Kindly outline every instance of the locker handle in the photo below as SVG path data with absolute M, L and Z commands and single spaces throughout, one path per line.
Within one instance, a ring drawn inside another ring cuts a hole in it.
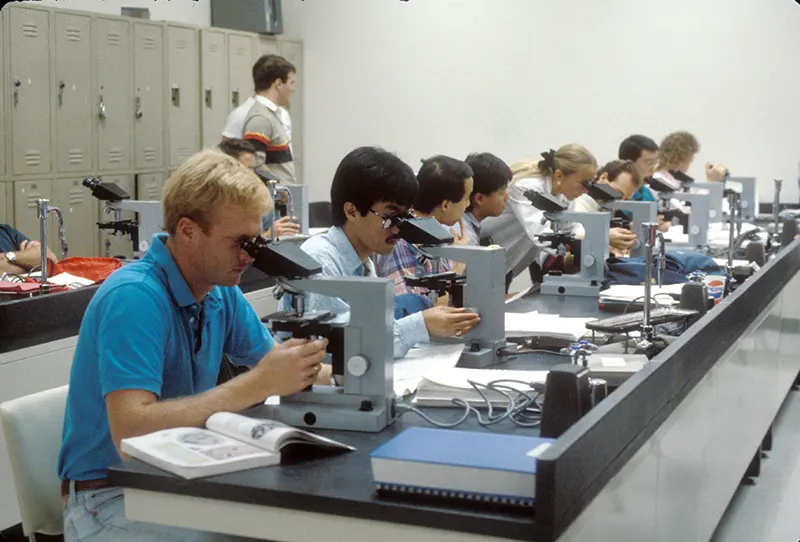
M 180 86 L 178 85 L 173 85 L 171 89 L 171 100 L 173 105 L 177 107 L 180 107 Z
M 211 89 L 210 87 L 205 89 L 205 103 L 207 108 L 212 108 L 212 87 Z
M 239 91 L 237 90 L 233 90 L 232 93 L 232 105 L 234 108 L 239 106 Z
M 13 101 L 15 107 L 19 104 L 19 90 L 22 84 L 20 80 L 18 78 L 14 78 L 14 82 Z
M 107 117 L 107 111 L 106 106 L 104 102 L 104 98 L 102 94 L 99 97 L 100 102 L 99 103 L 99 118 L 105 120 Z
M 135 113 L 134 115 L 136 119 L 141 119 L 143 116 L 143 112 L 141 108 L 141 98 L 137 95 L 135 102 Z
M 65 86 L 66 86 L 64 81 L 63 80 L 59 82 L 58 99 L 58 103 L 59 107 L 63 106 L 63 101 Z

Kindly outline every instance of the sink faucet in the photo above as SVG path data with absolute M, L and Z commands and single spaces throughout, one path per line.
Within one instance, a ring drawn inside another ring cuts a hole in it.
M 644 296 L 643 315 L 642 332 L 646 341 L 652 342 L 654 329 L 650 322 L 651 308 L 651 285 L 653 265 L 653 253 L 656 243 L 660 243 L 659 250 L 659 258 L 657 272 L 657 285 L 660 289 L 662 285 L 663 275 L 665 264 L 665 243 L 663 235 L 659 232 L 657 224 L 653 223 L 644 223 L 642 226 L 645 236 L 646 258 L 646 275 L 644 283 Z
M 47 282 L 47 221 L 49 213 L 54 213 L 57 219 L 59 236 L 61 257 L 63 258 L 67 256 L 67 247 L 66 236 L 62 212 L 56 206 L 50 206 L 50 199 L 37 199 L 37 213 L 40 224 L 41 276 L 41 283 L 40 288 L 43 293 L 49 290 L 49 285 Z

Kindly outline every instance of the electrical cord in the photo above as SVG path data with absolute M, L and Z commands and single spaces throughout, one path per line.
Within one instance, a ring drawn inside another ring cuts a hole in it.
M 418 408 L 410 405 L 401 403 L 396 406 L 400 415 L 409 412 L 416 414 L 432 425 L 443 428 L 452 428 L 461 425 L 474 413 L 480 425 L 486 427 L 508 420 L 521 427 L 535 427 L 539 425 L 542 411 L 540 400 L 543 394 L 541 383 L 526 382 L 514 379 L 500 379 L 484 384 L 471 380 L 467 381 L 480 396 L 487 409 L 485 416 L 465 398 L 455 397 L 450 400 L 456 406 L 463 407 L 464 411 L 460 418 L 453 422 L 447 422 L 436 420 Z M 502 395 L 507 401 L 507 407 L 495 407 L 492 400 L 488 398 L 482 388 Z M 529 391 L 520 390 L 508 384 L 520 384 L 530 387 Z
M 14 273 L 6 272 L 0 275 L 0 281 L 6 281 L 16 283 L 21 283 L 25 281 L 25 279 L 19 275 Z
M 650 296 L 650 300 L 655 304 L 657 308 L 661 308 L 661 306 L 658 302 L 656 298 L 659 296 L 670 296 L 670 294 L 661 292 L 663 293 L 657 293 Z M 645 300 L 645 296 L 642 296 L 635 298 L 628 303 L 623 310 L 623 314 L 626 314 L 628 309 L 635 303 L 641 300 L 641 301 Z

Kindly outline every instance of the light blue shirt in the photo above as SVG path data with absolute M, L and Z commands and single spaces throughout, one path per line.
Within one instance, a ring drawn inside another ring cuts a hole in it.
M 376 276 L 375 267 L 371 259 L 367 259 L 366 263 L 362 262 L 342 229 L 338 227 L 331 227 L 327 232 L 312 237 L 303 243 L 301 249 L 321 264 L 323 276 Z M 398 320 L 394 320 L 394 358 L 403 358 L 416 343 L 429 341 L 430 339 L 422 313 L 418 312 Z M 350 305 L 342 299 L 309 292 L 305 296 L 305 311 L 328 311 L 336 315 L 335 322 L 349 322 Z M 280 308 L 285 311 L 292 310 L 290 296 L 285 294 L 281 299 Z
M 468 240 L 470 246 L 480 246 L 481 224 L 474 216 L 471 212 L 468 211 L 463 214 L 463 220 Z
M 137 389 L 149 391 L 162 400 L 191 396 L 209 390 L 216 385 L 223 354 L 227 354 L 236 365 L 252 365 L 262 359 L 273 346 L 273 340 L 238 287 L 215 287 L 198 304 L 166 245 L 166 234 L 157 234 L 143 259 L 129 264 L 113 273 L 97 290 L 83 317 L 71 370 L 58 471 L 61 479 L 86 480 L 106 477 L 108 468 L 120 461 L 111 436 L 105 401 L 105 396 L 116 390 Z

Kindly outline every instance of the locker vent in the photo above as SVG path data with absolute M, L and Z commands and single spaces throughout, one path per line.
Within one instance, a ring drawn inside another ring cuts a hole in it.
M 109 149 L 108 155 L 108 159 L 110 163 L 117 163 L 122 161 L 123 156 L 123 152 L 120 148 Z
M 42 160 L 41 157 L 41 152 L 37 150 L 26 150 L 24 160 L 25 165 L 31 167 L 40 165 Z
M 146 49 L 155 49 L 156 47 L 156 42 L 155 38 L 149 36 L 144 38 L 143 43 L 143 48 Z
M 215 52 L 219 51 L 219 47 L 217 43 L 215 43 L 213 42 L 209 44 L 208 48 L 210 52 Z
M 35 38 L 39 35 L 39 29 L 37 25 L 28 23 L 30 24 L 23 24 L 21 31 L 23 36 Z
M 236 55 L 244 57 L 245 56 L 249 56 L 249 51 L 245 47 L 239 46 L 241 47 L 237 47 L 236 51 Z
M 66 37 L 68 41 L 81 41 L 82 37 L 82 30 L 79 28 L 71 27 L 66 29 Z
M 181 147 L 177 149 L 177 153 L 178 157 L 184 160 L 189 157 L 190 153 L 188 148 L 184 147 Z
M 178 40 L 176 43 L 176 48 L 180 50 L 183 50 L 188 49 L 188 42 L 185 40 Z
M 85 191 L 78 189 L 71 189 L 69 193 L 69 201 L 70 205 L 80 205 L 84 200 L 84 195 Z
M 83 163 L 84 159 L 84 155 L 82 149 L 73 149 L 68 152 L 68 160 L 69 164 L 79 164 Z
M 120 44 L 122 40 L 121 41 L 121 36 L 119 33 L 115 33 L 109 32 L 107 35 L 107 44 L 109 45 L 113 45 L 115 46 Z
M 144 158 L 146 162 L 152 162 L 156 161 L 156 157 L 157 153 L 155 148 L 151 147 L 148 147 L 144 149 Z

